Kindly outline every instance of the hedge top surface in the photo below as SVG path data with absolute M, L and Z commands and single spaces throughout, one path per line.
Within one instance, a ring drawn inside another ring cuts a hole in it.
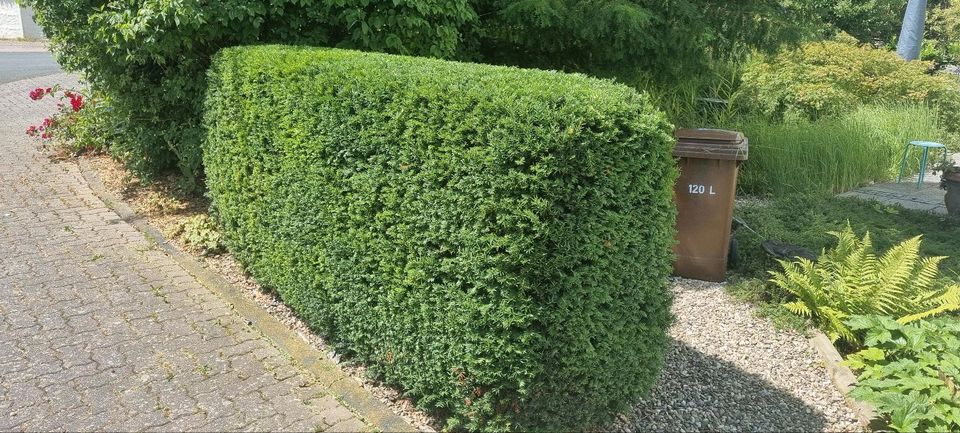
M 398 81 L 409 83 L 427 81 L 434 87 L 458 83 L 462 84 L 467 77 L 478 80 L 460 88 L 482 88 L 489 89 L 510 90 L 515 97 L 529 96 L 533 97 L 552 98 L 562 95 L 569 99 L 587 97 L 571 105 L 630 104 L 641 104 L 648 109 L 648 98 L 629 87 L 610 80 L 590 77 L 584 74 L 473 63 L 330 48 L 281 45 L 258 45 L 225 48 L 218 53 L 214 66 L 229 63 L 251 71 L 258 70 L 266 74 L 274 71 L 307 76 L 332 69 L 326 64 L 333 62 L 341 62 L 340 66 L 334 69 L 356 73 L 351 81 L 364 81 L 372 71 L 376 71 L 376 81 L 392 81 L 387 77 L 403 75 Z M 229 60 L 237 55 L 243 59 Z
M 677 174 L 671 154 L 672 128 L 644 96 L 625 86 L 580 75 L 339 50 L 273 46 L 223 49 L 214 62 L 207 100 L 204 160 L 211 197 L 231 250 L 264 286 L 275 289 L 287 304 L 338 347 L 448 421 L 448 426 L 477 430 L 529 429 L 576 430 L 607 421 L 653 385 L 663 360 L 671 297 L 665 281 L 671 269 L 674 213 L 671 190 Z

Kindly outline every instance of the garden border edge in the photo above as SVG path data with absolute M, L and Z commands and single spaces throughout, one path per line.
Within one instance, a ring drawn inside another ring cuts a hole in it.
M 842 357 L 828 337 L 819 330 L 813 330 L 813 336 L 808 339 L 809 343 L 820 356 L 827 371 L 832 384 L 839 390 L 844 397 L 845 403 L 854 413 L 859 423 L 869 431 L 877 431 L 886 430 L 886 425 L 882 418 L 878 416 L 875 408 L 871 405 L 854 399 L 849 394 L 856 382 L 856 375 L 844 364 Z

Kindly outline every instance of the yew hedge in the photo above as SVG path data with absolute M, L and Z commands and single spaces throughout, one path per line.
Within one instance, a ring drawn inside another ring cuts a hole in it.
M 365 364 L 384 381 L 401 387 L 421 406 L 446 419 L 449 427 L 476 430 L 566 430 L 601 425 L 652 387 L 663 362 L 671 299 L 666 280 L 670 270 L 674 215 L 671 193 L 675 177 L 670 126 L 645 97 L 625 86 L 576 75 L 332 49 L 260 46 L 223 49 L 213 60 L 205 106 L 204 165 L 214 210 L 232 252 L 264 286 L 271 289 L 342 352 Z

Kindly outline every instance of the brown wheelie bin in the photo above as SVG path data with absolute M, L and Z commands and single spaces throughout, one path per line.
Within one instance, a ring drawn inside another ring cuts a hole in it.
M 676 276 L 718 282 L 724 280 L 731 243 L 731 231 L 738 165 L 748 157 L 748 140 L 740 132 L 712 129 L 679 129 L 674 132 L 677 139 L 674 155 L 679 157 L 680 176 L 675 187 L 675 200 L 678 208 L 674 271 Z

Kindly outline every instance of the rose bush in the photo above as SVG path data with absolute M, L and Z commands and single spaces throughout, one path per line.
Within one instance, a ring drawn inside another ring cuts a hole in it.
M 45 144 L 53 143 L 68 152 L 76 155 L 87 152 L 97 152 L 104 149 L 104 139 L 111 135 L 100 129 L 102 108 L 97 100 L 91 98 L 78 90 L 70 89 L 63 90 L 59 84 L 52 87 L 32 89 L 29 93 L 30 100 L 39 101 L 48 98 L 58 98 L 57 111 L 38 124 L 29 126 L 26 131 L 27 135 L 38 138 Z

